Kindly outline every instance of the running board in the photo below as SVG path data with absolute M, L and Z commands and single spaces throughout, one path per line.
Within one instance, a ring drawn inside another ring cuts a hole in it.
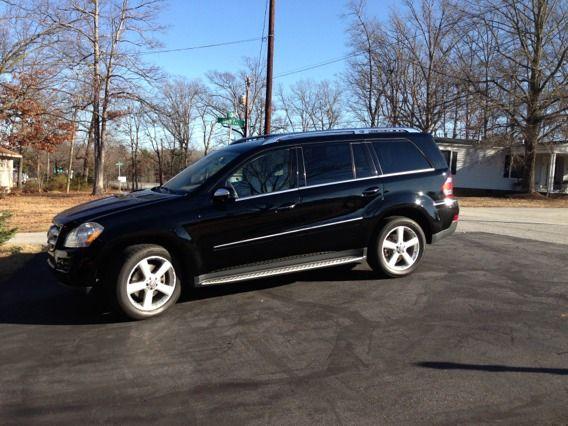
M 304 257 L 303 261 L 297 263 L 282 265 L 276 265 L 268 267 L 263 267 L 253 270 L 249 267 L 247 271 L 237 271 L 245 268 L 233 268 L 202 275 L 195 277 L 195 284 L 198 286 L 205 286 L 229 283 L 257 279 L 286 274 L 353 263 L 357 263 L 366 260 L 366 254 L 364 250 L 357 250 L 357 254 L 342 255 L 346 252 L 336 253 L 340 257 L 327 257 L 320 259 L 315 259 L 309 260 Z

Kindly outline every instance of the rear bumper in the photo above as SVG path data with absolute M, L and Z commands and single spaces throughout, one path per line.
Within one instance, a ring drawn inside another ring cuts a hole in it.
M 449 227 L 439 232 L 432 235 L 432 243 L 435 243 L 448 236 L 452 235 L 455 231 L 457 227 L 458 223 L 458 221 L 453 221 Z

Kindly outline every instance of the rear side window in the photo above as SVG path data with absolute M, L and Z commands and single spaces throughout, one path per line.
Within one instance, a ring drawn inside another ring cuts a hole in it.
M 302 147 L 304 157 L 307 185 L 315 185 L 353 179 L 353 172 L 351 155 L 351 151 L 348 143 L 319 143 L 321 144 L 306 145 Z
M 378 157 L 383 174 L 398 173 L 431 168 L 432 167 L 415 145 L 406 140 L 394 140 L 390 141 L 381 141 L 372 143 Z
M 373 176 L 375 173 L 374 167 L 368 151 L 364 144 L 359 143 L 352 144 L 354 160 L 356 174 L 356 178 L 361 178 Z

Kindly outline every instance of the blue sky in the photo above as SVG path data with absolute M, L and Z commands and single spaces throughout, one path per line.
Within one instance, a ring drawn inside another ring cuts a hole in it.
M 341 16 L 346 13 L 347 0 L 276 0 L 275 75 L 343 56 L 348 53 L 346 33 L 347 19 Z M 160 17 L 160 23 L 168 27 L 159 38 L 164 44 L 164 49 L 170 49 L 260 37 L 262 32 L 266 0 L 171 0 Z M 206 72 L 211 70 L 236 71 L 241 67 L 245 56 L 258 57 L 260 40 L 242 44 L 171 53 L 157 53 L 149 55 L 146 59 L 161 66 L 167 73 L 205 79 Z M 288 84 L 297 80 L 307 78 L 319 79 L 332 78 L 343 69 L 344 63 L 340 62 L 278 79 L 275 84 Z M 368 12 L 380 19 L 386 19 L 392 7 L 396 7 L 397 0 L 368 0 Z

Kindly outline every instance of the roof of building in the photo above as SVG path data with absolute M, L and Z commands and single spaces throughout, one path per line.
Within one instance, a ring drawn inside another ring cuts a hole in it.
M 495 143 L 491 143 L 491 141 L 480 141 L 473 139 L 447 138 L 448 137 L 434 137 L 435 142 L 439 144 L 461 145 L 468 146 L 477 146 L 486 148 L 503 147 L 518 146 L 522 146 L 523 144 L 517 141 L 513 145 L 505 143 L 507 141 L 492 141 Z M 562 146 L 568 145 L 568 140 L 557 140 L 555 141 L 548 141 L 538 145 Z
M 479 144 L 479 141 L 472 139 L 446 138 L 448 137 L 434 137 L 435 142 L 437 143 L 448 144 L 465 145 L 469 146 Z
M 22 155 L 15 152 L 9 150 L 5 148 L 0 146 L 0 157 L 20 158 L 22 158 Z

